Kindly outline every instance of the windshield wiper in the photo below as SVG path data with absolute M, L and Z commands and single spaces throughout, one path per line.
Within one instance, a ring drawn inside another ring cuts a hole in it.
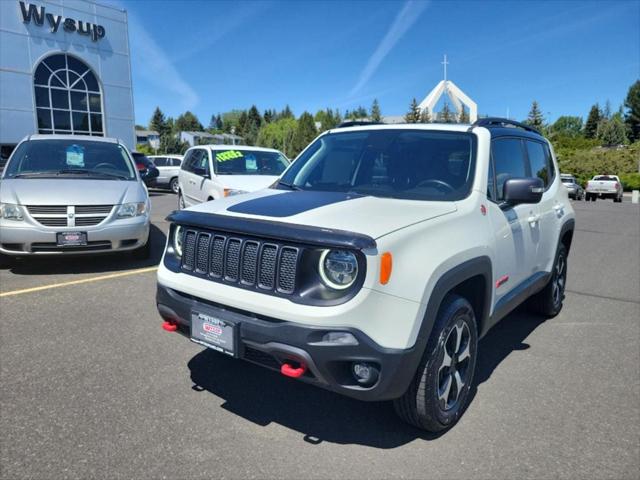
M 43 176 L 47 175 L 49 176 L 53 176 L 57 175 L 57 171 L 43 171 L 39 172 L 29 172 L 19 173 L 12 176 L 8 176 L 5 178 L 23 178 L 33 176 Z
M 57 172 L 58 175 L 71 174 L 80 174 L 87 175 L 104 176 L 114 178 L 124 179 L 127 178 L 121 175 L 112 173 L 95 171 L 94 170 L 78 169 L 62 169 Z
M 291 190 L 297 191 L 301 191 L 302 189 L 301 187 L 291 184 L 279 180 L 276 185 L 283 186 L 290 189 Z

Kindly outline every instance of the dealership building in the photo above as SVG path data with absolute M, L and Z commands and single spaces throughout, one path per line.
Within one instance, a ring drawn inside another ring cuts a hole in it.
M 1 0 L 0 5 L 0 147 L 5 158 L 20 140 L 29 134 L 42 133 L 79 134 L 120 138 L 129 148 L 135 147 L 134 118 L 127 16 L 123 10 L 83 0 Z

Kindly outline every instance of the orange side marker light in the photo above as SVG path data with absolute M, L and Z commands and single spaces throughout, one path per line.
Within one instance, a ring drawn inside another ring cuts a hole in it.
M 380 283 L 385 286 L 389 281 L 391 276 L 392 270 L 392 255 L 390 252 L 386 252 L 381 255 L 380 278 Z

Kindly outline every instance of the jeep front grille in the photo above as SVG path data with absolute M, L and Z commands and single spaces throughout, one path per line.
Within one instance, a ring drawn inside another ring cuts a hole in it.
M 205 277 L 210 280 L 222 283 L 238 285 L 260 291 L 269 291 L 289 295 L 295 292 L 300 248 L 273 242 L 246 238 L 230 234 L 191 229 L 187 229 L 184 234 L 181 268 L 186 273 Z

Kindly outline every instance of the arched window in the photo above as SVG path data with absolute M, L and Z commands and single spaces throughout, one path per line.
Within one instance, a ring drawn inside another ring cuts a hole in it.
M 100 86 L 93 71 L 86 64 L 74 57 L 66 54 L 54 54 L 41 61 L 35 71 L 34 77 L 35 99 L 39 133 L 77 134 L 104 136 L 102 97 Z

